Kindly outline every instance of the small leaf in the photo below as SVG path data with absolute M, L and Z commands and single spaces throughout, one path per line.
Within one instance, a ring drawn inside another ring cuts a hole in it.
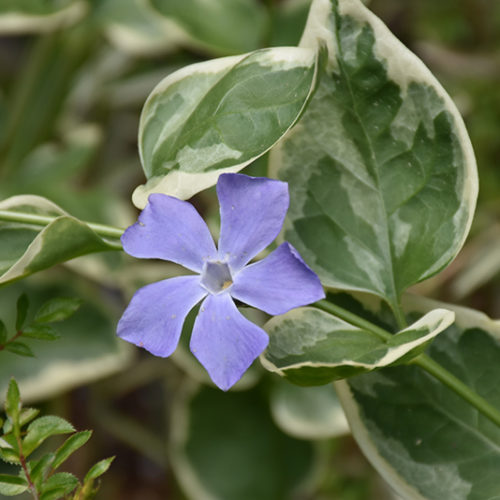
M 69 456 L 86 443 L 92 435 L 92 431 L 82 431 L 70 436 L 56 452 L 54 461 L 52 467 L 55 471 Z
M 74 427 L 68 422 L 60 417 L 52 416 L 44 416 L 37 419 L 30 424 L 27 430 L 27 434 L 23 441 L 23 451 L 26 457 L 35 450 L 44 440 L 53 435 L 70 433 L 74 431 Z
M 10 420 L 14 423 L 18 421 L 21 407 L 20 392 L 17 383 L 13 377 L 9 383 L 5 404 L 5 411 Z
M 27 295 L 23 293 L 19 298 L 16 306 L 17 310 L 16 323 L 15 323 L 17 331 L 21 330 L 24 323 L 26 319 L 27 314 L 29 305 L 29 301 Z
M 39 490 L 46 476 L 46 474 L 54 459 L 54 453 L 49 453 L 41 458 L 41 459 L 29 462 L 30 470 L 30 475 L 32 482 L 36 485 Z
M 12 496 L 17 495 L 22 493 L 28 489 L 28 484 L 25 478 L 4 474 L 0 474 L 0 494 L 8 496 Z
M 34 354 L 30 347 L 24 343 L 15 341 L 16 342 L 11 342 L 5 346 L 5 350 L 14 353 L 18 355 L 29 357 L 34 357 Z
M 23 330 L 23 336 L 43 340 L 56 340 L 60 338 L 60 334 L 49 325 L 41 324 L 34 324 L 27 327 Z
M 13 449 L 1 448 L 0 449 L 0 458 L 5 462 L 13 464 L 17 464 L 21 462 L 20 461 L 18 455 Z
M 23 408 L 20 415 L 20 425 L 21 427 L 27 424 L 31 421 L 39 414 L 39 410 L 34 408 Z
M 98 462 L 89 470 L 84 479 L 84 483 L 88 483 L 90 481 L 94 480 L 99 477 L 106 472 L 109 468 L 115 457 L 113 456 L 102 460 Z
M 65 472 L 61 472 L 53 475 L 47 480 L 43 486 L 40 500 L 56 500 L 72 492 L 78 484 L 78 479 L 72 474 Z
M 4 345 L 7 340 L 8 336 L 7 330 L 4 323 L 0 319 L 0 345 Z
M 66 319 L 76 312 L 76 311 L 80 306 L 82 302 L 80 299 L 70 298 L 64 298 L 54 298 L 43 304 L 36 314 L 34 322 L 37 323 L 49 323 L 61 321 Z

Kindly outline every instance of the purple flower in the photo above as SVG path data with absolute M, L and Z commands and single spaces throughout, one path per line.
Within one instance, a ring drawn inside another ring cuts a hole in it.
M 283 314 L 293 308 L 311 303 L 325 296 L 318 277 L 303 261 L 298 253 L 290 244 L 285 242 L 261 261 L 248 265 L 249 261 L 270 244 L 277 236 L 283 224 L 289 202 L 287 183 L 265 178 L 255 178 L 239 174 L 224 174 L 219 177 L 216 189 L 220 204 L 221 227 L 218 251 L 204 221 L 190 203 L 162 194 L 152 194 L 137 223 L 127 229 L 121 239 L 125 251 L 136 258 L 156 258 L 175 262 L 199 274 L 171 278 L 145 286 L 136 292 L 119 322 L 117 332 L 120 337 L 149 351 L 156 356 L 167 357 L 173 353 L 178 343 L 184 321 L 190 310 L 204 298 L 193 328 L 190 346 L 192 352 L 208 372 L 214 383 L 223 390 L 227 390 L 238 380 L 268 344 L 268 335 L 238 312 L 233 298 L 273 315 Z

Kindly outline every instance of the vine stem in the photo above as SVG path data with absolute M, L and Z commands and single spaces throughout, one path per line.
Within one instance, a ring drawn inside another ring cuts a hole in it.
M 22 468 L 25 474 L 29 489 L 31 492 L 34 500 L 39 500 L 39 496 L 38 491 L 30 476 L 25 457 L 22 450 L 22 443 L 19 435 L 16 435 L 16 440 L 18 444 L 19 452 L 19 460 Z
M 45 227 L 61 216 L 44 216 L 30 213 L 5 210 L 0 210 L 0 221 L 16 222 L 35 225 Z M 114 239 L 119 239 L 123 233 L 124 229 L 106 225 L 82 221 L 95 232 L 101 236 Z
M 495 424 L 500 427 L 500 411 L 472 389 L 434 360 L 425 354 L 421 354 L 408 363 L 419 367 L 434 377 L 470 404 Z M 314 303 L 313 306 L 331 314 L 353 325 L 368 331 L 376 335 L 383 340 L 387 340 L 391 338 L 393 334 L 374 324 L 341 307 L 324 300 Z

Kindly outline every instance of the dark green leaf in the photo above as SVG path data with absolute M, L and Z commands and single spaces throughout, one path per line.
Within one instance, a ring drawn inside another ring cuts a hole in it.
M 93 466 L 91 468 L 87 473 L 84 480 L 84 484 L 96 479 L 106 472 L 109 468 L 115 457 L 109 457 L 98 462 Z
M 70 433 L 74 431 L 74 427 L 68 422 L 60 417 L 52 416 L 44 416 L 38 418 L 28 426 L 27 433 L 23 441 L 23 451 L 26 457 L 35 450 L 44 440 L 53 435 Z
M 34 484 L 39 488 L 40 488 L 52 463 L 54 459 L 54 453 L 49 453 L 44 455 L 41 459 L 29 462 L 30 472 L 30 476 Z
M 64 443 L 56 452 L 54 461 L 52 465 L 52 469 L 57 469 L 69 456 L 86 443 L 91 436 L 92 431 L 83 431 L 75 434 L 69 437 Z
M 36 323 L 49 323 L 61 321 L 66 319 L 76 312 L 82 303 L 81 299 L 71 298 L 54 298 L 42 305 L 42 306 L 36 313 L 34 321 Z
M 0 345 L 4 345 L 8 337 L 8 333 L 6 328 L 5 325 L 1 319 L 0 321 Z
M 16 309 L 17 310 L 16 323 L 15 323 L 17 331 L 21 330 L 25 322 L 29 306 L 29 301 L 27 295 L 23 293 L 19 298 L 17 302 Z
M 34 354 L 31 348 L 27 345 L 21 342 L 16 341 L 8 343 L 5 347 L 5 350 L 14 353 L 18 355 L 29 357 L 34 357 Z
M 32 420 L 39 414 L 39 410 L 34 408 L 23 408 L 20 415 L 20 425 L 21 427 L 27 424 Z
M 5 474 L 0 474 L 0 494 L 8 496 L 12 496 L 17 495 L 22 493 L 28 489 L 28 483 L 24 478 L 16 476 L 12 476 Z
M 72 492 L 78 486 L 78 479 L 72 474 L 65 472 L 61 472 L 53 475 L 44 483 L 40 500 L 56 500 Z
M 36 324 L 36 323 L 26 327 L 23 331 L 23 336 L 43 340 L 56 340 L 60 338 L 60 334 L 52 327 L 50 325 L 42 324 Z

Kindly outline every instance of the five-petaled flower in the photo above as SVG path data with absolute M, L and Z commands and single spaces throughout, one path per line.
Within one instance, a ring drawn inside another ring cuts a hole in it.
M 245 318 L 238 310 L 233 298 L 272 315 L 282 314 L 293 308 L 311 303 L 324 297 L 323 289 L 317 276 L 304 262 L 296 250 L 287 241 L 260 261 L 246 265 L 275 239 L 282 227 L 289 203 L 287 184 L 280 181 L 237 174 L 221 174 L 217 184 L 217 193 L 220 204 L 221 229 L 218 250 L 204 221 L 190 203 L 162 194 L 152 194 L 137 223 L 128 228 L 122 236 L 123 249 L 130 255 L 140 258 L 157 258 L 175 262 L 199 274 L 171 278 L 145 286 L 136 292 L 118 324 L 118 336 L 146 349 L 156 356 L 167 357 L 176 349 L 186 315 L 197 303 L 204 299 L 194 324 L 190 344 L 191 351 L 205 368 L 215 384 L 226 391 L 238 380 L 268 344 L 268 336 L 262 329 Z

